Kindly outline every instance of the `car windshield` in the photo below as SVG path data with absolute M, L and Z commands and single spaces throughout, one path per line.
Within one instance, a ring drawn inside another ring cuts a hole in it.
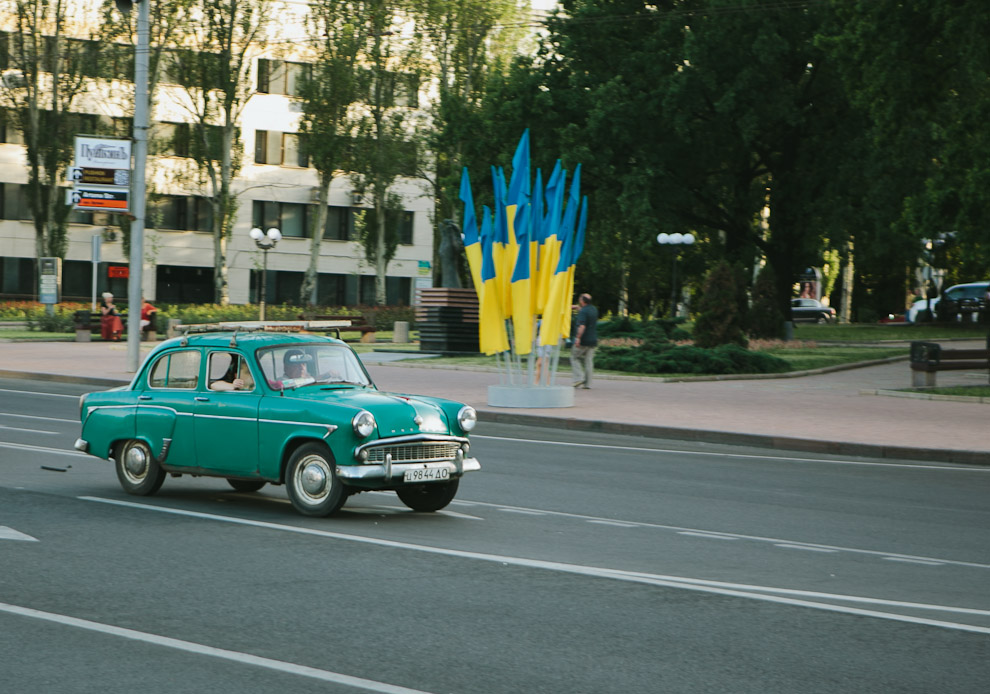
M 294 388 L 315 384 L 346 384 L 370 387 L 371 383 L 358 359 L 350 349 L 344 345 L 324 343 L 282 345 L 258 350 L 258 360 L 265 377 L 272 388 Z

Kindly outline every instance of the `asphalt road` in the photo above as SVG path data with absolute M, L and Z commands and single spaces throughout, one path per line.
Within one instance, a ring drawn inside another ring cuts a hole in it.
M 990 468 L 800 455 L 740 448 L 483 424 L 472 440 L 484 470 L 464 480 L 455 503 L 436 515 L 409 512 L 391 493 L 352 496 L 338 517 L 312 520 L 295 514 L 280 486 L 254 494 L 236 494 L 220 479 L 169 478 L 154 498 L 130 497 L 121 491 L 110 463 L 72 451 L 81 386 L 0 380 L 0 691 L 5 692 L 528 692 L 984 692 L 990 672 Z

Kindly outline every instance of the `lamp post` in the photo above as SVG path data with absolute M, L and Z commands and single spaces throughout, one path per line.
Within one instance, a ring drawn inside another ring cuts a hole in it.
M 677 263 L 679 252 L 679 247 L 685 245 L 689 246 L 695 242 L 695 238 L 693 234 L 689 233 L 682 234 L 678 233 L 669 234 L 663 233 L 657 234 L 657 241 L 662 245 L 673 245 L 671 277 L 671 319 L 676 317 L 678 289 L 677 276 Z
M 268 251 L 275 247 L 277 243 L 282 237 L 281 232 L 275 228 L 270 228 L 264 233 L 261 228 L 256 227 L 251 229 L 249 235 L 255 242 L 258 248 L 263 251 L 263 270 L 261 278 L 259 306 L 259 319 L 263 322 L 266 318 L 266 301 L 267 261 L 267 255 Z

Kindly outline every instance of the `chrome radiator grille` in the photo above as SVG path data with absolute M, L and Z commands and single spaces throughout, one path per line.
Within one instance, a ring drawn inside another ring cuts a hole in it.
M 454 442 L 412 442 L 408 443 L 377 446 L 368 448 L 367 463 L 384 463 L 387 454 L 391 454 L 393 463 L 414 462 L 433 462 L 454 460 L 460 443 Z

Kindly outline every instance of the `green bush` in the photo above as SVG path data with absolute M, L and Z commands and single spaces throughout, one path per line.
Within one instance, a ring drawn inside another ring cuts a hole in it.
M 775 276 L 770 266 L 765 266 L 759 274 L 753 288 L 752 305 L 749 315 L 749 333 L 751 337 L 766 339 L 784 339 L 784 318 L 781 311 L 777 293 Z
M 729 344 L 710 349 L 691 346 L 677 346 L 670 343 L 646 342 L 638 347 L 600 347 L 596 355 L 596 364 L 599 368 L 616 371 L 653 374 L 669 373 L 686 374 L 732 374 L 755 373 L 779 373 L 790 370 L 789 364 L 784 360 L 762 352 L 752 352 L 738 345 Z
M 738 308 L 738 298 L 734 271 L 725 261 L 720 261 L 708 274 L 705 280 L 693 332 L 695 344 L 699 347 L 711 348 L 726 344 L 746 345 L 746 339 L 742 330 Z

